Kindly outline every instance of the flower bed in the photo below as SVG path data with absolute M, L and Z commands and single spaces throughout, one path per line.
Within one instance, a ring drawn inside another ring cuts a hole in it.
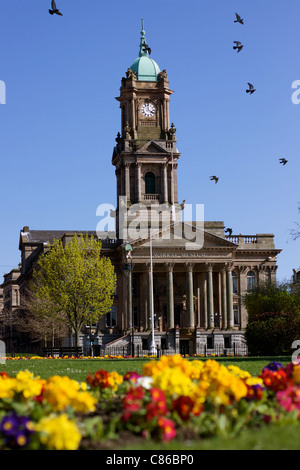
M 177 438 L 195 438 L 218 435 L 236 435 L 243 429 L 276 422 L 282 424 L 300 419 L 300 365 L 291 363 L 284 367 L 280 363 L 272 362 L 262 370 L 260 375 L 255 377 L 235 366 L 225 366 L 212 359 L 190 361 L 179 355 L 163 356 L 158 360 L 151 360 L 144 365 L 142 375 L 129 371 L 123 376 L 117 373 L 101 370 L 88 375 L 85 382 L 80 383 L 69 378 L 55 375 L 47 379 L 42 379 L 27 371 L 21 371 L 13 378 L 4 372 L 0 373 L 0 449 L 31 449 L 72 450 L 94 448 L 104 448 L 116 438 L 120 443 L 125 435 L 130 438 L 149 439 L 167 442 Z

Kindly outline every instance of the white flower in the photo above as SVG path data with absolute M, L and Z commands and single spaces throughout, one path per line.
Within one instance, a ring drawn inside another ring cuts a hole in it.
M 137 384 L 145 388 L 146 389 L 151 389 L 152 387 L 153 380 L 152 377 L 139 377 L 136 382 Z

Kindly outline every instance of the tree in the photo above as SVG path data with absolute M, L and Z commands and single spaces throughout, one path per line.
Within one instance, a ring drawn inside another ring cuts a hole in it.
M 97 323 L 101 315 L 106 314 L 112 305 L 116 282 L 116 277 L 113 266 L 109 258 L 101 255 L 101 242 L 93 237 L 75 235 L 65 247 L 60 239 L 54 241 L 48 252 L 42 255 L 34 272 L 31 294 L 36 306 L 36 313 L 42 317 L 48 317 L 67 324 L 75 334 L 77 347 L 79 344 L 79 332 L 84 324 Z
M 245 335 L 250 353 L 258 355 L 286 354 L 290 353 L 293 341 L 300 338 L 300 292 L 294 290 L 287 284 L 266 283 L 260 284 L 250 292 L 246 294 L 244 301 L 248 312 L 248 323 L 246 329 Z

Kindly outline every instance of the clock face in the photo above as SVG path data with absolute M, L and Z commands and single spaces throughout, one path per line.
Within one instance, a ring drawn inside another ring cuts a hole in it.
M 155 106 L 150 103 L 144 103 L 142 107 L 142 114 L 146 117 L 152 117 L 155 113 Z

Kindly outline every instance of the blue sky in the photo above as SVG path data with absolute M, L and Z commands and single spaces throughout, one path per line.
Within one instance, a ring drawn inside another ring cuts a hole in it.
M 178 149 L 181 153 L 178 172 L 179 199 L 191 204 L 205 204 L 205 220 L 221 220 L 237 234 L 275 233 L 275 246 L 283 250 L 278 259 L 278 280 L 291 278 L 293 268 L 300 267 L 300 239 L 293 241 L 289 233 L 300 220 L 298 209 L 300 198 L 299 176 L 300 172 L 300 105 L 292 103 L 292 83 L 300 78 L 300 0 L 235 0 L 171 0 L 134 0 L 124 1 L 83 0 L 56 0 L 57 6 L 63 12 L 63 17 L 49 15 L 50 0 L 0 0 L 0 38 L 1 44 L 0 79 L 6 85 L 6 105 L 0 105 L 1 210 L 0 251 L 0 278 L 21 261 L 18 246 L 20 229 L 27 224 L 32 229 L 95 230 L 100 218 L 96 216 L 96 208 L 103 203 L 116 204 L 115 176 L 111 158 L 116 136 L 120 130 L 120 110 L 117 100 L 122 77 L 138 55 L 141 23 L 143 17 L 147 40 L 152 50 L 151 57 L 167 72 L 173 94 L 170 105 L 171 120 L 177 128 Z M 246 46 L 238 55 L 232 48 L 235 40 L 241 40 Z M 249 81 L 258 90 L 251 96 L 245 93 Z M 234 23 L 236 11 L 244 18 L 245 25 Z M 216 186 L 208 177 L 215 173 L 221 178 Z M 278 162 L 284 156 L 289 162 L 284 167 Z

